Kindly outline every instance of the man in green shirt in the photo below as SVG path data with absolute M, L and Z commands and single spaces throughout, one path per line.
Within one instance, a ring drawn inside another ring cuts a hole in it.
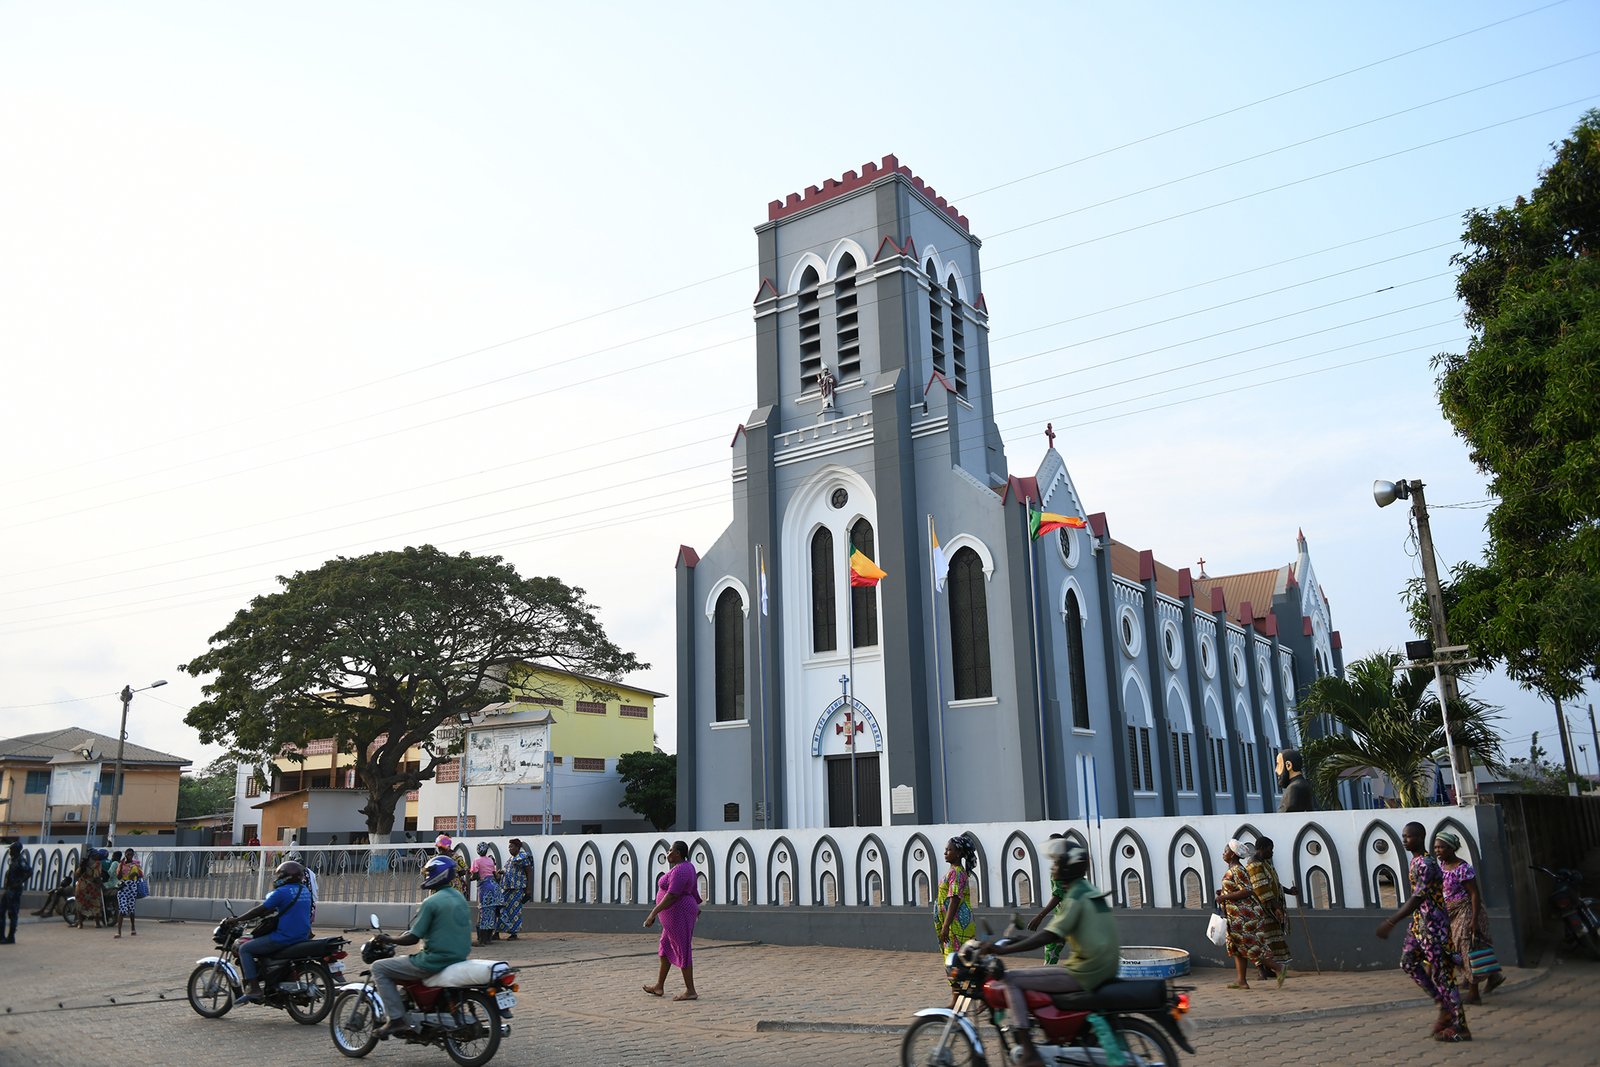
M 397 1032 L 414 1029 L 404 1019 L 404 1003 L 397 982 L 424 978 L 468 957 L 470 951 L 472 920 L 471 907 L 452 883 L 456 870 L 453 860 L 442 855 L 431 860 L 423 870 L 422 887 L 431 893 L 423 902 L 409 932 L 395 937 L 379 934 L 375 940 L 405 947 L 424 942 L 424 950 L 408 957 L 395 957 L 376 961 L 372 966 L 373 978 L 388 1021 L 378 1032 L 379 1038 L 386 1038 Z
M 1008 970 L 1004 975 L 1012 1018 L 1011 1027 L 1023 1049 L 1022 1067 L 1040 1067 L 1042 1061 L 1032 1044 L 1025 989 L 1055 994 L 1095 989 L 1116 976 L 1120 962 L 1120 941 L 1114 916 L 1105 898 L 1110 894 L 1098 889 L 1087 880 L 1088 854 L 1082 847 L 1064 838 L 1047 841 L 1044 852 L 1052 859 L 1052 875 L 1066 886 L 1066 895 L 1045 928 L 1008 944 L 987 947 L 995 956 L 1011 955 L 1065 940 L 1072 952 L 1060 965 Z

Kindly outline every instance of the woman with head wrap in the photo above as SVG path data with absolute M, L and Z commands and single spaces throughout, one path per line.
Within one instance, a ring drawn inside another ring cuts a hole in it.
M 503 895 L 498 876 L 498 871 L 487 842 L 480 842 L 476 848 L 477 855 L 470 866 L 470 877 L 478 886 L 479 918 L 477 932 L 478 945 L 483 945 L 499 938 L 497 930 L 500 909 L 503 901 Z
M 1263 978 L 1275 977 L 1280 987 L 1287 976 L 1290 951 L 1286 937 L 1289 924 L 1286 907 L 1286 896 L 1273 862 L 1274 843 L 1270 838 L 1263 836 L 1256 839 L 1254 857 L 1245 863 L 1254 895 L 1262 910 L 1261 932 L 1276 966 L 1276 973 L 1264 965 L 1259 968 Z
M 1448 830 L 1442 830 L 1435 834 L 1433 851 L 1442 872 L 1444 897 L 1450 922 L 1451 937 L 1457 957 L 1457 974 L 1465 1003 L 1481 1004 L 1480 979 L 1486 982 L 1485 992 L 1493 992 L 1505 979 L 1493 950 L 1488 921 L 1473 866 L 1458 855 L 1461 845 L 1460 835 Z
M 1227 924 L 1226 949 L 1236 966 L 1236 982 L 1227 984 L 1230 989 L 1249 989 L 1248 967 L 1253 964 L 1282 979 L 1283 971 L 1275 964 L 1272 952 L 1264 936 L 1262 908 L 1254 893 L 1245 864 L 1254 858 L 1255 849 L 1252 843 L 1229 840 L 1223 851 L 1223 860 L 1229 865 L 1215 900 L 1222 908 Z
M 503 896 L 499 917 L 497 932 L 507 934 L 507 940 L 516 941 L 523 921 L 524 908 L 527 903 L 532 876 L 532 856 L 522 839 L 512 838 L 509 843 L 510 854 L 501 873 Z
M 943 856 L 950 866 L 939 885 L 935 906 L 935 922 L 942 956 L 958 950 L 964 942 L 972 938 L 976 933 L 975 920 L 971 908 L 977 846 L 965 833 L 948 840 Z M 952 1008 L 954 1005 L 956 983 L 952 980 Z
M 1451 942 L 1449 915 L 1444 901 L 1442 871 L 1437 861 L 1427 853 L 1425 831 L 1421 824 L 1412 822 L 1403 827 L 1402 842 L 1411 857 L 1409 869 L 1412 891 L 1406 903 L 1392 916 L 1378 926 L 1377 935 L 1385 940 L 1402 919 L 1410 919 L 1400 962 L 1401 967 L 1425 993 L 1439 1005 L 1438 1017 L 1433 1025 L 1434 1039 L 1446 1042 L 1470 1040 L 1461 998 L 1455 983 L 1454 951 Z

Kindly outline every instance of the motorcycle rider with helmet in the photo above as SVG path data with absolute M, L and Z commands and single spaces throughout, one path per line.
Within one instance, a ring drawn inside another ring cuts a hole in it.
M 312 895 L 306 883 L 306 870 L 299 862 L 285 861 L 276 868 L 272 890 L 260 905 L 230 920 L 230 925 L 240 925 L 275 913 L 279 919 L 273 932 L 239 942 L 237 950 L 245 985 L 245 994 L 238 999 L 239 1004 L 260 1002 L 262 998 L 256 958 L 308 939 L 311 935 Z
M 470 905 L 453 884 L 458 867 L 450 856 L 441 855 L 429 860 L 422 872 L 421 888 L 429 890 L 408 932 L 397 936 L 378 934 L 374 939 L 380 943 L 407 946 L 424 942 L 424 951 L 407 956 L 376 960 L 372 965 L 372 977 L 388 1020 L 376 1033 L 381 1039 L 414 1028 L 404 1020 L 404 1004 L 397 982 L 424 978 L 468 957 L 471 945 L 472 917 Z

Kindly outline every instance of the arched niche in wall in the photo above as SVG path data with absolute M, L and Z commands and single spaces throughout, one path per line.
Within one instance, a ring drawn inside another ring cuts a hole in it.
M 1452 816 L 1445 816 L 1429 833 L 1426 844 L 1431 855 L 1434 840 L 1441 831 L 1449 831 L 1455 833 L 1462 841 L 1461 847 L 1457 852 L 1458 857 L 1476 866 L 1481 860 L 1481 853 L 1473 836 L 1462 823 Z M 1480 880 L 1480 890 L 1482 885 Z
M 729 846 L 724 860 L 726 887 L 724 898 L 727 903 L 739 903 L 736 885 L 739 876 L 744 875 L 747 885 L 756 885 L 756 873 L 755 854 L 751 845 L 742 835 L 735 838 Z
M 1025 904 L 1035 904 L 1047 897 L 1041 888 L 1048 882 L 1041 880 L 1039 854 L 1032 840 L 1020 831 L 1014 831 L 1005 841 L 1001 864 L 1002 885 L 1004 889 L 1004 907 L 1020 907 Z M 1032 896 L 1026 903 L 1019 898 L 1017 874 L 1025 875 Z
M 768 875 L 768 901 L 774 904 L 792 904 L 798 902 L 794 890 L 798 883 L 797 855 L 792 842 L 786 836 L 778 836 L 769 850 L 767 865 Z M 781 878 L 787 874 L 789 893 L 789 900 L 783 900 Z
M 1332 838 L 1320 824 L 1309 820 L 1296 834 L 1293 846 L 1295 884 L 1306 887 L 1308 892 L 1301 897 L 1302 903 L 1311 907 L 1344 907 L 1342 863 Z M 1320 903 L 1318 880 L 1316 874 L 1319 869 L 1327 880 L 1325 903 Z
M 567 856 L 559 844 L 552 842 L 545 847 L 540 859 L 541 879 L 541 901 L 548 903 L 564 903 L 564 890 L 569 881 L 567 874 Z
M 639 870 L 637 855 L 631 843 L 624 838 L 614 850 L 611 861 L 611 899 L 614 904 L 634 904 L 639 902 L 635 894 L 635 889 L 638 884 Z M 653 890 L 647 896 L 653 901 L 654 895 Z
M 585 842 L 578 851 L 576 866 L 581 888 L 581 898 L 585 903 L 600 902 L 599 889 L 604 884 L 603 869 L 600 854 L 594 842 L 590 840 Z
M 1183 826 L 1173 837 L 1169 847 L 1168 864 L 1173 907 L 1188 907 L 1188 894 L 1185 889 L 1184 878 L 1185 872 L 1192 872 L 1199 880 L 1204 899 L 1199 907 L 1209 907 L 1217 887 L 1210 856 L 1203 839 L 1189 826 Z
M 1113 839 L 1109 860 L 1115 901 L 1123 907 L 1153 907 L 1153 886 L 1149 850 L 1142 837 L 1131 828 L 1123 828 Z M 1134 904 L 1129 904 L 1129 891 L 1133 883 L 1125 877 L 1130 873 L 1136 876 L 1138 885 L 1141 891 L 1139 899 Z
M 717 857 L 708 842 L 703 838 L 697 838 L 690 845 L 689 858 L 694 864 L 697 871 L 697 880 L 704 903 L 709 904 L 717 903 L 715 892 L 717 884 L 716 875 Z
M 874 833 L 868 833 L 863 838 L 857 849 L 855 864 L 857 879 L 855 904 L 869 906 L 873 901 L 869 877 L 876 872 L 878 879 L 878 892 L 880 896 L 887 894 L 890 874 L 887 851 L 881 839 Z
M 650 850 L 648 877 L 645 888 L 645 896 L 653 902 L 657 890 L 656 887 L 659 876 L 670 869 L 667 856 L 671 848 L 671 843 L 663 838 L 657 840 Z
M 823 875 L 830 872 L 833 876 L 833 885 L 835 894 L 841 892 L 844 881 L 842 855 L 837 843 L 831 835 L 825 834 L 819 839 L 812 852 L 810 865 L 812 895 L 811 904 L 828 904 L 828 895 L 825 891 Z
M 936 898 L 935 888 L 939 878 L 938 863 L 940 855 L 935 852 L 929 839 L 921 831 L 911 834 L 906 843 L 902 856 L 901 864 L 904 899 L 907 904 L 915 905 L 919 903 L 917 875 L 921 874 L 926 881 L 928 891 Z

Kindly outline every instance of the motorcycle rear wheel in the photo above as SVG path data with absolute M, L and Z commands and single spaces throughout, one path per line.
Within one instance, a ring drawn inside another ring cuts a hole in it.
M 1124 1015 L 1109 1018 L 1111 1025 L 1125 1049 L 1133 1058 L 1132 1062 L 1140 1067 L 1178 1067 L 1179 1055 L 1169 1038 L 1156 1023 L 1137 1017 Z
M 301 1001 L 292 993 L 285 989 L 286 1002 L 285 1007 L 291 1018 L 303 1025 L 315 1025 L 327 1017 L 332 1008 L 334 991 L 331 976 L 326 967 L 319 962 L 309 961 L 295 965 L 290 972 L 290 982 L 307 982 L 314 990 L 309 1001 Z
M 330 1034 L 337 1049 L 350 1058 L 363 1058 L 374 1049 L 378 1042 L 377 1031 L 379 1023 L 375 1008 L 363 991 L 347 990 L 339 993 L 334 1000 L 329 1018 Z
M 205 1018 L 218 1018 L 226 1014 L 234 1006 L 234 991 L 225 971 L 213 964 L 206 963 L 196 967 L 189 977 L 186 988 L 188 1001 L 195 1012 Z
M 459 1029 L 445 1032 L 445 1048 L 451 1059 L 462 1067 L 477 1067 L 488 1062 L 495 1054 L 501 1039 L 499 1013 L 495 1003 L 484 993 L 474 990 L 464 993 L 454 1013 L 463 1024 Z
M 78 906 L 75 898 L 69 898 L 63 907 L 63 918 L 69 926 L 75 928 L 79 925 L 80 917 Z
M 900 1058 L 901 1067 L 980 1067 L 986 1062 L 974 1046 L 959 1022 L 950 1021 L 950 1031 L 946 1039 L 944 1034 L 947 1018 L 942 1016 L 924 1016 L 913 1022 L 903 1037 Z

